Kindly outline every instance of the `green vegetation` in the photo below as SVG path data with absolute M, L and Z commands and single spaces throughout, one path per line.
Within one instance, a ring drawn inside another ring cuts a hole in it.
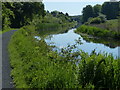
M 11 74 L 13 78 L 15 85 L 16 88 L 120 88 L 120 73 L 119 69 L 120 69 L 119 65 L 120 65 L 119 59 L 114 60 L 112 56 L 113 55 L 101 54 L 96 54 L 94 50 L 90 55 L 82 51 L 80 51 L 73 53 L 71 52 L 72 48 L 76 48 L 73 46 L 69 46 L 65 49 L 61 49 L 61 53 L 57 54 L 59 53 L 52 51 L 52 48 L 46 44 L 44 40 L 36 41 L 38 40 L 33 37 L 38 34 L 35 30 L 36 28 L 32 25 L 30 25 L 22 28 L 13 35 L 11 40 L 9 44 L 9 50 L 12 69 L 12 73 Z M 82 58 L 77 58 L 80 56 Z
M 18 28 L 22 27 L 26 25 L 34 24 L 37 28 L 38 31 L 51 30 L 55 30 L 60 29 L 64 31 L 67 29 L 74 27 L 76 24 L 76 22 L 72 20 L 71 19 L 67 13 L 65 14 L 61 13 L 63 12 L 54 11 L 50 13 L 45 11 L 44 9 L 44 5 L 41 1 L 41 3 L 33 2 L 3 2 L 2 5 L 2 31 L 6 31 L 10 28 Z
M 119 64 L 120 66 L 120 61 L 118 60 L 112 60 L 114 59 L 110 56 L 104 57 L 104 56 L 100 54 L 96 55 L 97 54 L 93 54 L 90 56 L 85 53 L 80 56 L 82 56 L 79 66 L 79 83 L 81 83 L 83 87 L 86 86 L 88 87 L 86 88 L 97 88 L 95 89 L 102 88 L 112 88 L 110 89 L 115 88 L 113 89 L 118 88 L 119 88 L 120 81 L 118 80 L 120 79 L 119 76 L 120 74 L 117 73 L 120 73 L 120 72 L 119 68 L 120 70 Z M 92 52 L 94 53 L 94 51 Z
M 105 17 L 109 20 L 118 18 L 119 14 L 120 14 L 119 11 L 120 5 L 120 1 L 118 2 L 107 2 L 103 3 L 101 12 L 107 16 Z
M 65 16 L 67 15 L 57 11 L 53 11 L 53 12 L 49 13 L 46 13 L 45 17 L 41 20 L 41 22 L 36 20 L 35 23 L 32 23 L 36 26 L 36 30 L 41 34 L 47 35 L 46 34 L 48 33 L 46 32 L 50 32 L 47 34 L 51 34 L 52 32 L 61 33 L 59 32 L 64 32 L 69 29 L 75 27 L 75 25 L 78 23 L 72 20 L 71 19 L 69 16 Z M 54 12 L 54 14 L 52 13 Z
M 8 28 L 3 31 L 0 31 L 0 34 L 2 34 L 9 31 L 14 30 L 19 30 L 16 28 Z
M 76 30 L 77 33 L 84 33 L 95 36 L 103 38 L 105 38 L 110 39 L 108 38 L 114 39 L 118 39 L 116 40 L 120 39 L 120 33 L 118 29 L 119 27 L 118 21 L 119 17 L 119 6 L 120 2 L 105 2 L 101 5 L 98 5 L 98 4 L 92 7 L 91 5 L 88 5 L 85 7 L 83 9 L 82 22 L 86 25 L 83 25 Z
M 82 17 L 83 21 L 83 22 L 87 22 L 87 21 L 90 17 L 94 17 L 94 11 L 91 5 L 87 5 L 84 9 L 83 7 L 83 13 L 82 11 L 83 15 L 83 19 Z
M 108 20 L 104 23 L 96 24 L 89 24 L 90 26 L 94 26 L 100 28 L 109 30 L 119 33 L 119 21 L 118 20 L 120 19 L 111 19 L 113 20 Z
M 90 42 L 97 43 L 101 43 L 111 48 L 115 48 L 119 46 L 120 46 L 120 41 L 119 40 L 109 39 L 105 38 L 101 38 L 91 37 L 91 36 L 86 34 L 80 33 L 80 34 L 85 41 Z
M 108 20 L 106 20 L 106 16 L 102 14 L 98 14 L 100 15 L 98 17 L 90 18 L 89 18 L 87 22 L 85 22 L 86 25 L 93 24 L 99 24 L 104 23 Z
M 36 39 L 34 39 L 34 35 L 36 34 L 34 30 L 35 30 L 35 27 L 31 26 L 27 26 L 29 27 L 24 27 L 22 28 L 13 35 L 11 41 L 9 45 L 9 49 L 11 61 L 11 65 L 13 69 L 12 72 L 12 74 L 16 88 L 65 88 L 63 87 L 69 88 L 67 87 L 75 88 L 75 83 L 76 85 L 75 78 L 75 71 L 72 70 L 74 66 L 75 65 L 71 65 L 70 62 L 68 62 L 64 63 L 63 57 L 61 57 L 55 52 L 51 51 L 49 46 L 47 46 L 44 40 L 39 40 L 41 41 L 36 42 Z
M 39 17 L 37 18 L 44 17 L 45 15 L 44 5 L 42 3 L 32 2 L 2 2 L 2 28 L 3 26 L 2 30 L 5 30 L 9 28 L 19 28 L 25 25 L 27 25 L 31 23 L 35 16 Z
M 120 33 L 114 31 L 106 30 L 108 29 L 103 29 L 96 27 L 84 25 L 83 25 L 78 28 L 77 29 L 75 32 L 77 33 L 81 33 L 79 32 L 84 33 L 91 35 L 103 38 L 109 38 L 118 39 L 119 41 L 120 37 Z
M 87 5 L 87 6 L 83 8 L 83 12 L 81 13 L 83 13 L 82 17 L 82 21 L 83 23 L 87 22 L 89 18 L 93 18 L 97 17 L 101 14 L 104 14 L 106 16 L 107 20 L 116 19 L 118 18 L 119 14 L 119 6 L 120 2 L 105 2 L 101 5 L 98 4 L 92 7 L 91 5 Z
M 78 50 L 77 52 L 72 53 L 72 48 L 73 50 L 76 46 L 75 45 L 71 46 L 69 46 L 65 49 L 61 49 L 61 52 L 59 53 L 56 51 L 52 51 L 52 46 L 48 46 L 44 39 L 38 40 L 34 38 L 34 36 L 45 35 L 53 33 L 63 32 L 70 28 L 74 27 L 77 23 L 67 14 L 69 13 L 63 14 L 62 12 L 54 11 L 50 13 L 49 12 L 45 12 L 43 3 L 17 2 L 6 2 L 2 3 L 3 8 L 2 11 L 2 20 L 3 32 L 7 31 L 8 28 L 20 28 L 19 30 L 15 32 L 10 41 L 8 48 L 10 57 L 10 61 L 12 69 L 11 76 L 13 77 L 14 85 L 15 83 L 15 88 L 62 88 L 60 89 L 69 88 L 92 88 L 96 89 L 105 88 L 116 88 L 114 89 L 120 88 L 120 59 L 114 59 L 112 55 L 98 53 L 97 55 L 94 50 L 91 54 L 91 55 L 82 51 Z M 104 37 L 107 36 L 107 37 L 120 38 L 116 32 L 108 31 L 110 30 L 105 30 L 95 27 L 83 25 L 77 29 L 76 32 L 81 32 L 90 34 L 96 36 Z M 100 10 L 98 4 L 94 9 L 94 10 L 89 12 L 91 13 L 95 12 L 96 16 Z M 90 5 L 87 10 L 91 10 L 93 9 Z M 45 34 L 44 31 L 48 31 Z

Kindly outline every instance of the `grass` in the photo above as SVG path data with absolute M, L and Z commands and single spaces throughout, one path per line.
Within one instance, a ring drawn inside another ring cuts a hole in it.
M 75 77 L 73 73 L 75 73 L 76 72 L 72 71 L 72 67 L 69 63 L 65 64 L 61 64 L 64 63 L 59 61 L 63 58 L 57 55 L 56 52 L 51 52 L 49 45 L 48 47 L 44 40 L 42 40 L 38 42 L 35 41 L 37 40 L 33 38 L 36 33 L 34 32 L 35 28 L 31 26 L 28 27 L 26 29 L 26 27 L 21 29 L 14 34 L 10 42 L 9 46 L 9 50 L 11 61 L 11 65 L 13 69 L 11 75 L 13 76 L 14 80 L 14 82 L 17 88 L 49 88 L 54 87 L 58 88 L 67 87 L 73 87 L 75 83 Z M 70 72 L 67 72 L 68 71 Z
M 0 34 L 2 34 L 9 31 L 14 30 L 18 30 L 18 28 L 8 28 L 2 31 L 0 31 Z
M 96 36 L 97 37 L 111 39 L 109 38 L 119 40 L 120 38 L 120 33 L 113 31 L 105 29 L 99 28 L 94 26 L 82 25 L 80 27 L 79 26 L 75 32 L 78 33 L 85 33 L 89 35 Z
M 92 24 L 89 26 L 94 26 L 100 28 L 109 30 L 113 31 L 118 32 L 119 28 L 119 23 L 118 19 L 114 19 L 112 20 L 108 20 L 104 23 L 98 24 Z
M 76 53 L 71 53 L 71 47 L 66 48 L 66 50 L 62 49 L 60 55 L 56 52 L 52 51 L 51 47 L 47 45 L 45 41 L 42 39 L 39 41 L 34 38 L 34 36 L 38 34 L 35 29 L 36 27 L 31 25 L 30 26 L 26 26 L 22 28 L 13 35 L 11 40 L 9 44 L 10 61 L 12 69 L 11 75 L 13 78 L 15 84 L 15 88 L 62 88 L 112 88 L 120 88 L 120 63 L 120 59 L 114 59 L 112 55 L 104 54 L 96 54 L 94 50 L 90 55 L 82 51 L 74 52 Z M 79 62 L 77 66 L 76 62 Z M 77 58 L 77 57 L 81 57 L 82 58 Z

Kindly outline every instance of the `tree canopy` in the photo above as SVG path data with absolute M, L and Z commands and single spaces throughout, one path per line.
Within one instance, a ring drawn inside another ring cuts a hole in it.
M 119 15 L 120 6 L 119 8 L 120 2 L 105 2 L 101 5 L 97 4 L 96 5 L 92 7 L 91 5 L 86 5 L 88 6 L 84 7 L 82 13 L 83 13 L 82 17 L 83 16 L 82 20 L 84 21 L 82 22 L 87 22 L 89 18 L 97 17 L 102 14 L 106 15 L 106 17 L 108 20 L 113 19 L 117 19 Z
M 84 9 L 83 7 L 83 13 L 82 11 L 83 15 L 83 22 L 85 22 L 89 19 L 87 18 L 93 17 L 94 13 L 93 9 L 91 5 L 87 5 Z
M 102 13 L 105 14 L 108 20 L 112 19 L 116 19 L 118 17 L 119 13 L 120 5 L 119 7 L 120 2 L 105 2 L 102 6 Z
M 2 23 L 3 29 L 8 28 L 6 27 L 18 28 L 30 23 L 34 17 L 36 15 L 44 17 L 45 15 L 44 5 L 41 1 L 41 3 L 33 2 L 3 2 L 2 5 Z

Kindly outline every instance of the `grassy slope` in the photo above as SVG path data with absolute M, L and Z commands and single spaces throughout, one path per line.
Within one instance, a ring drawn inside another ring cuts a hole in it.
M 101 28 L 113 31 L 118 32 L 118 28 L 119 24 L 118 19 L 114 19 L 112 20 L 108 20 L 104 23 L 98 24 L 91 24 L 91 26 L 95 26 Z
M 97 37 L 111 39 L 116 39 L 116 40 L 120 39 L 120 33 L 117 32 L 113 30 L 110 30 L 104 29 L 94 25 L 95 26 L 91 25 L 93 26 L 89 25 L 83 25 L 79 27 L 78 27 L 76 31 L 74 32 L 79 33 L 85 33 L 89 35 L 91 35 Z
M 16 32 L 15 33 L 13 36 L 9 45 L 9 49 L 11 61 L 11 66 L 13 67 L 12 74 L 13 78 L 14 76 L 14 82 L 17 88 L 42 88 L 47 87 L 45 88 L 54 87 L 67 87 L 65 83 L 69 83 L 67 85 L 70 87 L 74 86 L 75 82 L 75 76 L 71 73 L 74 73 L 74 71 L 71 71 L 73 66 L 66 63 L 67 64 L 62 64 L 62 62 L 58 62 L 63 58 L 59 56 L 56 53 L 51 51 L 49 46 L 47 46 L 43 39 L 42 41 L 36 42 L 36 39 L 33 38 L 36 33 L 34 32 L 35 28 L 31 26 L 29 26 L 24 28 L 23 28 Z M 70 72 L 67 72 L 68 71 Z

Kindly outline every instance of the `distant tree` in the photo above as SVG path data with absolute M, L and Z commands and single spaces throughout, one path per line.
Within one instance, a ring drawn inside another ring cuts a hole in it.
M 61 12 L 56 11 L 52 11 L 51 14 L 55 17 Z
M 94 13 L 93 8 L 91 5 L 87 5 L 85 8 L 84 7 L 82 12 L 83 14 L 83 19 L 82 17 L 83 21 L 84 22 L 85 22 L 89 19 L 87 18 L 94 17 Z
M 69 16 L 69 14 L 67 13 L 64 15 Z
M 101 14 L 101 10 L 102 6 L 98 4 L 93 7 L 94 11 L 94 17 L 100 16 L 99 15 L 100 12 Z
M 106 15 L 106 17 L 108 20 L 111 19 L 116 19 L 119 14 L 119 10 L 120 6 L 119 7 L 120 2 L 105 2 L 102 6 L 102 13 Z
M 100 13 L 98 17 L 100 18 L 102 23 L 106 22 L 107 18 L 106 19 L 106 15 Z
M 50 13 L 47 9 L 46 13 Z
M 63 12 L 60 12 L 58 13 L 64 15 Z

